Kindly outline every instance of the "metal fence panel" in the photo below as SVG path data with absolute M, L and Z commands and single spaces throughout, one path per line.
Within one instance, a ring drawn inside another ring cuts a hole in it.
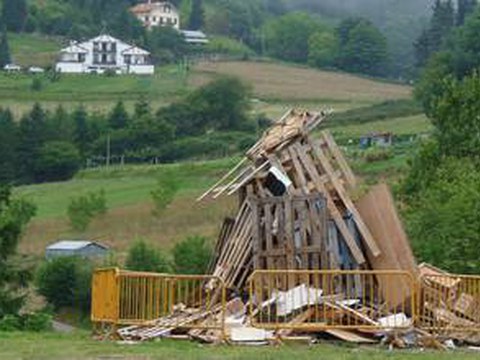
M 419 326 L 425 330 L 439 335 L 457 333 L 476 333 L 480 339 L 480 276 L 457 275 L 451 274 L 444 274 L 440 275 L 423 275 L 420 280 L 421 288 L 419 302 Z
M 250 320 L 253 326 L 266 329 L 284 329 L 306 331 L 319 331 L 331 329 L 401 329 L 410 328 L 416 319 L 415 295 L 416 283 L 411 273 L 398 271 L 315 271 L 261 270 L 254 272 L 250 279 Z M 408 288 L 393 285 L 398 283 L 408 284 Z M 394 284 L 386 289 L 384 284 Z

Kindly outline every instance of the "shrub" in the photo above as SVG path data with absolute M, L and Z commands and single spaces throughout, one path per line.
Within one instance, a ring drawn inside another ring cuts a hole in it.
M 39 267 L 36 276 L 36 283 L 39 293 L 45 297 L 49 303 L 57 309 L 64 307 L 72 307 L 80 310 L 84 312 L 88 312 L 90 307 L 91 281 L 93 270 L 93 264 L 89 261 L 85 259 L 74 257 L 59 257 L 51 261 L 45 262 Z
M 22 326 L 21 321 L 19 317 L 15 315 L 6 315 L 1 319 L 0 320 L 0 331 L 16 331 L 21 330 Z
M 178 244 L 176 244 L 173 250 L 174 266 L 176 272 L 184 274 L 204 274 L 207 270 L 212 253 L 212 249 L 208 246 L 206 238 L 197 236 L 189 237 Z
M 159 250 L 154 247 L 149 245 L 144 240 L 139 240 L 130 247 L 125 265 L 127 269 L 135 271 L 142 271 L 162 273 L 167 273 L 171 271 L 171 266 L 166 256 Z
M 43 83 L 41 79 L 37 77 L 34 77 L 31 84 L 31 90 L 37 92 L 41 91 L 43 88 Z
M 154 208 L 153 213 L 155 216 L 159 216 L 173 200 L 178 189 L 178 185 L 173 179 L 169 178 L 159 179 L 156 189 L 151 192 L 151 194 L 154 204 Z
M 68 207 L 67 212 L 72 228 L 78 231 L 84 231 L 88 226 L 91 220 L 96 216 L 105 214 L 107 211 L 107 207 L 105 193 L 103 189 L 98 192 L 90 192 L 85 195 L 72 198 Z
M 51 142 L 48 142 L 41 148 L 40 155 L 37 160 L 35 165 L 36 169 L 35 174 L 36 180 L 40 182 L 49 181 L 62 181 L 67 180 L 74 176 L 76 172 L 80 169 L 81 163 L 81 159 L 80 154 L 76 147 L 71 143 L 62 141 L 55 141 Z
M 363 157 L 365 161 L 365 162 L 370 163 L 389 160 L 393 157 L 392 151 L 389 149 L 376 147 L 372 147 L 364 151 Z
M 31 313 L 23 316 L 23 329 L 27 331 L 31 331 L 38 332 L 52 329 L 52 316 L 45 312 L 34 312 L 36 313 Z

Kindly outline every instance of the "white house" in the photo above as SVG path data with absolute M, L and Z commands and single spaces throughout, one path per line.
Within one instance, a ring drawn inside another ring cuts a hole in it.
M 129 10 L 142 22 L 145 27 L 150 28 L 160 26 L 170 26 L 176 29 L 180 29 L 180 19 L 179 12 L 174 5 L 167 1 L 156 1 L 148 0 L 148 2 L 138 4 Z
M 119 74 L 139 74 L 150 75 L 154 74 L 154 67 L 150 62 L 150 53 L 147 51 L 138 47 L 130 45 L 111 36 L 104 34 L 85 42 L 78 43 L 73 41 L 68 47 L 61 50 L 59 60 L 56 65 L 56 71 L 64 73 L 103 73 L 108 70 L 114 71 Z

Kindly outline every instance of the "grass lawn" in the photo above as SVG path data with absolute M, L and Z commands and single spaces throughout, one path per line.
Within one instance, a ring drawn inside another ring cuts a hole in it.
M 387 359 L 394 360 L 445 360 L 453 358 L 461 360 L 478 359 L 478 352 L 456 351 L 454 353 L 413 350 L 401 351 L 389 351 L 384 348 L 376 347 L 359 347 L 342 344 L 326 343 L 311 346 L 301 345 L 287 345 L 276 347 L 250 347 L 216 346 L 202 345 L 194 342 L 164 340 L 136 345 L 120 345 L 110 342 L 103 342 L 91 340 L 87 332 L 82 331 L 72 334 L 42 333 L 38 334 L 28 333 L 0 333 L 0 360 L 18 360 L 22 359 L 37 360 L 130 360 L 179 359 L 183 360 L 198 359 L 249 359 L 268 359 L 277 360 L 304 359 L 379 360 Z
M 57 37 L 52 37 L 36 34 L 24 34 L 8 33 L 9 44 L 14 64 L 15 63 L 25 67 L 32 66 L 37 66 L 46 67 L 52 65 L 56 59 L 59 50 L 62 46 L 62 40 Z

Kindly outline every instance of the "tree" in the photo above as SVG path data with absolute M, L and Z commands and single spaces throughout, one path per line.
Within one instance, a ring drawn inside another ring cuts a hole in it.
M 309 40 L 309 47 L 308 62 L 311 66 L 320 67 L 329 67 L 334 66 L 338 52 L 338 43 L 333 33 L 324 31 L 326 32 L 317 32 L 312 35 Z
M 41 149 L 45 142 L 46 125 L 46 114 L 42 107 L 37 102 L 33 107 L 30 113 L 22 117 L 19 127 L 19 138 L 18 153 L 19 173 L 20 181 L 26 183 L 35 182 L 35 176 L 36 162 L 40 155 Z
M 416 57 L 417 67 L 424 67 L 431 55 L 441 50 L 443 44 L 447 37 L 451 32 L 455 25 L 455 13 L 452 1 L 436 0 L 433 9 L 433 14 L 428 27 L 424 30 L 415 44 Z
M 380 31 L 372 24 L 368 20 L 359 21 L 352 27 L 347 27 L 350 29 L 347 34 L 343 34 L 344 24 L 341 24 L 338 30 L 340 47 L 338 61 L 338 66 L 344 70 L 353 72 L 357 72 L 372 75 L 385 75 L 387 71 L 388 56 L 386 39 Z M 353 20 L 345 20 L 350 24 Z
M 211 256 L 212 251 L 207 243 L 207 239 L 203 237 L 196 236 L 190 237 L 175 245 L 173 251 L 175 273 L 186 274 L 196 274 L 200 275 L 206 273 Z
M 76 257 L 59 257 L 47 262 L 42 263 L 37 272 L 35 281 L 37 286 L 38 292 L 45 297 L 50 304 L 57 310 L 66 307 L 80 309 L 84 314 L 89 312 L 91 299 L 91 282 L 93 271 L 93 264 L 89 261 L 85 259 Z
M 312 35 L 316 32 L 327 29 L 319 21 L 308 14 L 297 12 L 295 13 L 290 13 L 272 20 L 266 24 L 265 29 L 266 43 L 268 51 L 271 55 L 280 59 L 297 62 L 304 63 L 308 60 L 309 48 L 309 41 Z
M 84 107 L 80 106 L 74 111 L 72 115 L 74 126 L 73 138 L 75 144 L 79 150 L 83 159 L 87 154 L 91 139 L 89 126 L 88 121 L 88 115 Z
M 32 204 L 21 199 L 13 198 L 11 187 L 0 185 L 0 319 L 9 314 L 17 314 L 24 302 L 24 297 L 19 291 L 27 286 L 27 281 L 29 277 L 28 271 L 19 268 L 12 259 L 14 258 L 19 240 L 26 226 L 35 213 L 35 208 Z
M 143 240 L 137 240 L 129 249 L 127 259 L 125 265 L 128 270 L 137 271 L 143 271 L 161 273 L 167 273 L 171 272 L 171 267 L 169 261 L 163 253 L 154 247 L 149 245 Z
M 458 0 L 457 8 L 456 23 L 457 26 L 462 26 L 465 22 L 466 18 L 472 13 L 474 12 L 475 8 L 477 5 L 478 0 Z
M 79 152 L 75 146 L 71 143 L 63 141 L 53 141 L 45 143 L 41 149 L 38 160 L 36 161 L 35 178 L 37 182 L 64 181 L 70 179 L 80 169 L 81 163 L 81 158 Z
M 18 130 L 13 118 L 12 113 L 8 110 L 0 109 L 0 184 L 10 183 L 14 182 L 16 178 L 17 158 Z
M 429 262 L 448 271 L 456 273 L 465 273 L 478 274 L 480 270 L 480 264 L 478 260 L 480 256 L 480 234 L 478 230 L 480 226 L 480 174 L 477 164 L 468 159 L 447 158 L 435 169 L 431 182 L 409 205 L 406 215 L 407 229 L 412 240 L 412 244 L 419 260 Z
M 1 35 L 0 42 L 0 68 L 3 69 L 5 65 L 10 64 L 11 62 L 10 50 L 8 41 L 8 37 L 7 32 L 5 27 L 4 27 Z
M 118 101 L 117 103 L 110 114 L 109 118 L 108 119 L 109 126 L 110 128 L 115 130 L 122 129 L 126 128 L 130 121 L 129 116 L 122 101 Z
M 70 202 L 67 210 L 67 214 L 70 220 L 70 224 L 74 230 L 82 232 L 86 230 L 91 221 L 98 215 L 104 215 L 107 211 L 107 205 L 105 193 L 103 189 L 97 192 L 92 191 L 84 195 L 77 196 L 70 199 Z
M 23 31 L 27 17 L 28 13 L 27 8 L 27 4 L 26 0 L 3 0 L 2 18 L 8 31 L 19 32 Z
M 192 30 L 198 30 L 202 28 L 204 24 L 204 16 L 203 1 L 201 0 L 192 0 L 192 6 L 190 16 L 188 23 L 188 28 Z

